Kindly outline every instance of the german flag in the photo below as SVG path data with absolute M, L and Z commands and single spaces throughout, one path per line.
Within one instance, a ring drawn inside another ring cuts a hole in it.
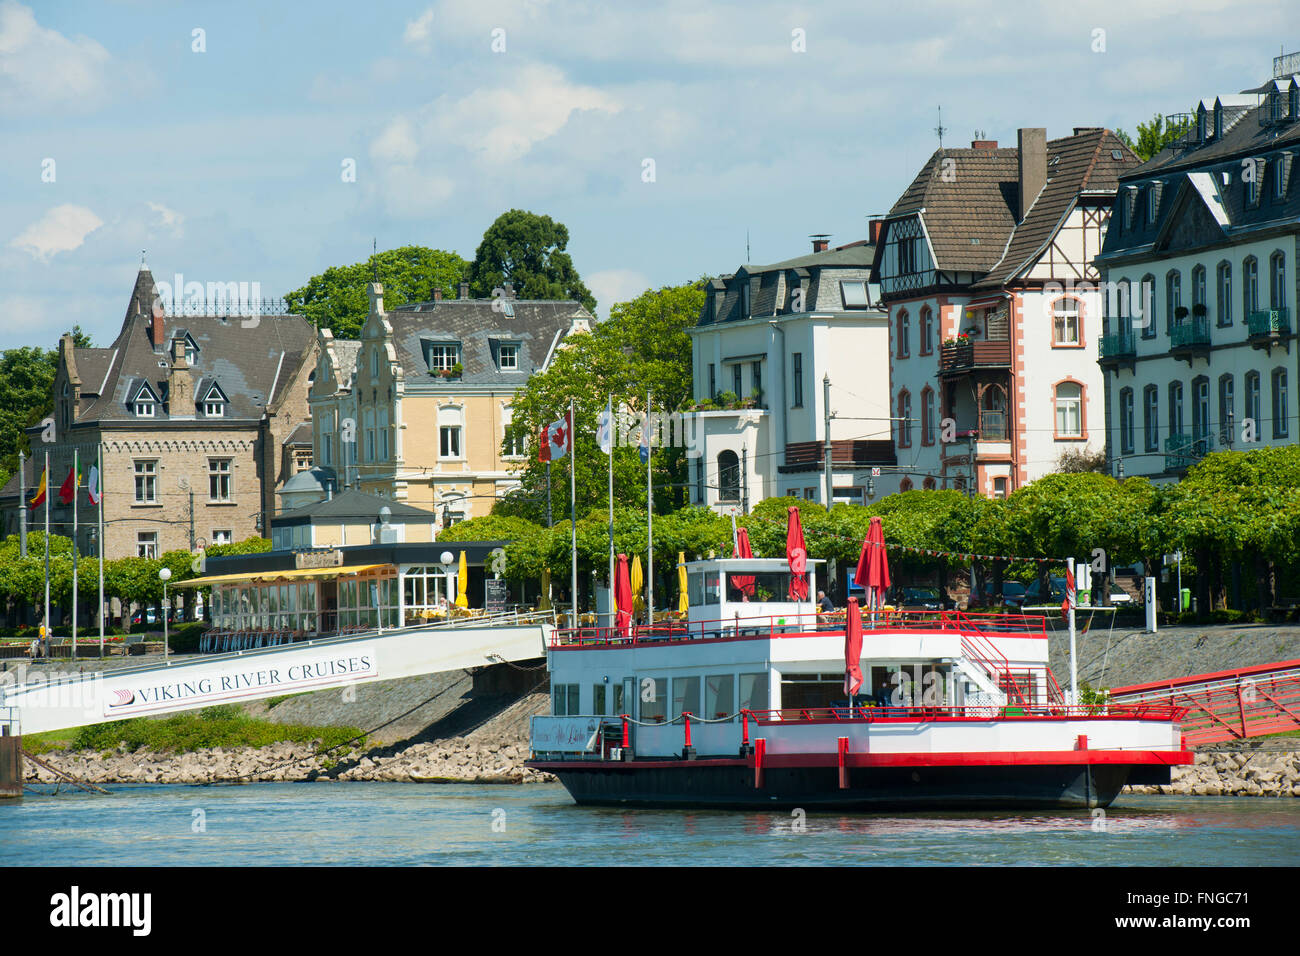
M 41 478 L 35 496 L 30 500 L 29 507 L 34 510 L 45 502 L 47 491 L 47 470 L 42 472 Z

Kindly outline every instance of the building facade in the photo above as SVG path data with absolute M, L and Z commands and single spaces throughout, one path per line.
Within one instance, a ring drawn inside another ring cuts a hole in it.
M 1300 191 L 1295 182 L 1295 157 L 1300 151 L 1300 75 L 1286 74 L 1239 94 L 1201 101 L 1186 122 L 1186 133 L 1148 162 L 1124 174 L 1099 263 L 1107 280 L 1108 323 L 1101 356 L 1108 406 L 1108 453 L 1124 474 L 1173 480 L 1208 452 L 1292 443 L 1297 440 L 1295 310 L 1300 290 Z
M 940 149 L 933 155 L 884 220 L 875 263 L 889 317 L 889 375 L 899 479 L 895 490 L 952 488 L 999 498 L 1057 468 L 1064 452 L 1095 454 L 1104 448 L 1103 382 L 1096 363 L 1101 330 L 1101 297 L 1093 259 L 1101 249 L 1120 173 L 1139 164 L 1136 156 L 1109 130 L 1077 127 L 1071 136 L 1048 141 L 1045 128 L 1020 129 L 1016 148 L 999 148 L 995 141 L 977 140 L 967 149 Z
M 103 460 L 104 557 L 149 556 L 267 534 L 276 487 L 290 475 L 283 445 L 308 415 L 307 388 L 316 363 L 314 331 L 302 316 L 164 315 L 151 272 L 141 265 L 119 335 L 108 348 L 76 348 L 70 335 L 63 336 L 54 383 L 54 426 L 29 428 L 33 453 L 22 479 L 30 500 L 49 451 L 51 533 L 72 537 L 72 506 L 59 503 L 58 490 L 78 455 L 83 477 L 78 503 L 77 544 L 83 554 L 98 554 L 97 510 L 88 503 L 85 482 L 101 448 Z M 17 532 L 23 508 L 17 474 L 2 491 L 6 535 Z M 29 528 L 43 528 L 44 509 L 28 513 Z
M 530 376 L 545 369 L 566 335 L 590 330 L 592 317 L 579 303 L 568 301 L 520 301 L 510 291 L 495 300 L 471 299 L 464 283 L 459 299 L 441 299 L 384 310 L 382 285 L 370 286 L 371 308 L 357 343 L 336 342 L 328 330 L 321 330 L 318 367 L 311 395 L 315 470 L 332 469 L 339 487 L 354 488 L 437 513 L 441 526 L 489 513 L 496 500 L 518 486 L 517 470 L 527 461 L 528 443 L 511 428 L 513 396 Z
M 710 283 L 699 323 L 691 330 L 695 410 L 683 416 L 694 456 L 691 465 L 691 501 L 725 512 L 741 512 L 765 497 L 792 495 L 827 503 L 824 459 L 827 409 L 825 379 L 830 378 L 832 499 L 862 504 L 877 493 L 872 469 L 889 470 L 893 464 L 888 418 L 887 323 L 872 276 L 873 246 L 861 241 L 832 249 L 819 237 L 811 254 L 769 265 L 747 265 Z

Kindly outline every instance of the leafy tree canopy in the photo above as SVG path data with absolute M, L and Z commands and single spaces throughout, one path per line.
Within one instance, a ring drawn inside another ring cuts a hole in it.
M 449 297 L 457 295 L 459 282 L 464 279 L 469 265 L 456 253 L 416 246 L 406 246 L 373 255 L 363 262 L 328 268 L 324 273 L 311 277 L 304 286 L 285 295 L 286 304 L 292 313 L 305 315 L 317 328 L 329 328 L 337 338 L 356 338 L 369 312 L 368 284 L 377 280 L 384 285 L 384 308 L 432 300 L 436 289 Z
M 518 299 L 557 300 L 571 299 L 580 302 L 594 315 L 596 301 L 579 276 L 570 256 L 565 251 L 569 238 L 568 228 L 546 216 L 512 208 L 498 217 L 486 231 L 477 249 L 468 273 L 473 293 L 480 297 L 491 297 L 494 290 L 511 283 Z
M 1136 140 L 1122 130 L 1117 130 L 1116 135 L 1144 162 L 1156 155 L 1169 144 L 1187 131 L 1187 123 L 1178 123 L 1166 125 L 1164 116 L 1156 113 L 1148 123 L 1139 122 L 1136 129 L 1137 133 Z

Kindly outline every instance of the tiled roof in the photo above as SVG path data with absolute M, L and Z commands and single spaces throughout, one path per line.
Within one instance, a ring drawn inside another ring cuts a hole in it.
M 274 516 L 273 523 L 278 524 L 295 521 L 324 520 L 334 520 L 348 518 L 363 518 L 378 522 L 379 509 L 389 507 L 392 518 L 410 521 L 426 520 L 432 522 L 437 520 L 437 514 L 391 499 L 365 493 L 355 489 L 347 489 L 327 500 L 321 501 Z
M 190 372 L 198 402 L 215 381 L 231 402 L 222 419 L 260 419 L 265 405 L 273 403 L 283 392 L 316 336 L 312 327 L 303 317 L 290 315 L 247 317 L 184 316 L 165 317 L 162 322 L 186 329 L 199 350 Z M 172 357 L 164 351 L 155 351 L 150 338 L 150 307 L 156 296 L 153 278 L 147 269 L 140 270 L 122 331 L 109 349 L 74 349 L 74 358 L 83 382 L 83 396 L 95 399 L 78 416 L 76 422 L 139 421 L 126 404 L 145 381 L 157 396 L 164 396 Z M 155 417 L 156 422 L 167 422 L 166 410 L 159 408 Z M 171 343 L 173 334 L 165 334 L 165 341 Z
M 493 308 L 493 299 L 444 299 L 436 301 L 398 307 L 384 314 L 393 330 L 393 344 L 408 385 L 422 381 L 431 382 L 423 345 L 453 343 L 460 345 L 462 372 L 461 383 L 523 385 L 532 373 L 543 368 L 553 347 L 570 329 L 575 319 L 594 324 L 593 317 L 576 301 L 506 300 L 513 315 Z M 501 370 L 498 363 L 499 347 L 503 344 L 518 344 L 517 370 Z
M 839 284 L 843 280 L 871 282 L 871 265 L 876 252 L 873 245 L 860 241 L 819 252 L 813 253 L 766 265 L 746 264 L 733 273 L 717 277 L 710 284 L 698 323 L 702 326 L 760 316 L 789 314 L 789 291 L 794 276 L 804 288 L 804 311 L 845 310 Z M 742 288 L 756 278 L 758 287 L 752 291 L 748 316 L 744 313 Z M 724 293 L 720 303 L 715 301 L 717 292 Z

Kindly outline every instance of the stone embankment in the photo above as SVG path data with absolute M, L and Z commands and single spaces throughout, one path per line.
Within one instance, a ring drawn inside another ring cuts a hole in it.
M 311 745 L 280 743 L 261 748 L 213 748 L 180 754 L 139 751 L 132 754 L 121 749 L 105 754 L 86 752 L 53 752 L 42 755 L 42 760 L 76 780 L 96 784 L 129 783 L 198 783 L 334 780 L 465 783 L 533 783 L 554 781 L 555 777 L 522 766 L 528 755 L 527 746 L 513 739 L 455 739 L 319 756 Z M 56 783 L 55 776 L 27 761 L 24 774 L 28 783 Z
M 1172 768 L 1171 785 L 1152 787 L 1129 787 L 1129 792 L 1208 796 L 1287 796 L 1300 797 L 1300 749 L 1296 749 L 1300 742 L 1291 738 L 1254 741 L 1246 741 L 1198 748 L 1194 765 Z M 1221 749 L 1229 746 L 1242 749 Z

